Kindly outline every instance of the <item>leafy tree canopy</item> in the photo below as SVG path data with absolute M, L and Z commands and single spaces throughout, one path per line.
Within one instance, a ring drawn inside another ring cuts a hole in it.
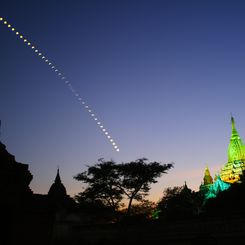
M 87 170 L 74 176 L 75 180 L 81 181 L 87 184 L 87 186 L 83 192 L 77 195 L 91 200 L 99 200 L 117 210 L 122 204 L 126 197 L 128 201 L 127 210 L 128 215 L 130 212 L 133 200 L 141 201 L 144 200 L 145 196 L 149 194 L 150 185 L 157 182 L 156 179 L 173 167 L 173 163 L 166 164 L 162 164 L 158 162 L 149 162 L 145 157 L 132 162 L 117 164 L 113 161 L 104 161 L 103 159 L 99 159 L 95 165 L 89 166 Z
M 97 163 L 93 166 L 89 166 L 87 171 L 77 174 L 74 178 L 79 181 L 81 181 L 87 184 L 87 186 L 83 192 L 79 193 L 75 198 L 79 201 L 80 199 L 84 200 L 87 199 L 91 201 L 91 202 L 100 201 L 106 205 L 110 206 L 117 210 L 123 197 L 121 188 L 118 185 L 118 180 L 119 176 L 116 165 L 114 161 L 104 161 L 103 159 L 99 159 Z

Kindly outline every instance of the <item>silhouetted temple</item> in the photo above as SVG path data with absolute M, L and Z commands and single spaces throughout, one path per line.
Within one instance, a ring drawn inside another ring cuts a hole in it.
M 66 189 L 61 180 L 59 172 L 59 169 L 57 169 L 57 173 L 54 182 L 49 189 L 47 197 L 49 202 L 55 209 L 64 208 L 68 208 L 73 206 L 74 204 L 74 200 L 68 195 L 67 194 Z
M 29 186 L 29 185 L 33 177 L 28 168 L 28 164 L 24 164 L 22 163 L 16 162 L 15 157 L 8 152 L 4 144 L 0 142 L 0 181 L 1 201 L 1 205 L 9 205 L 7 206 L 17 205 L 29 198 L 33 194 Z
M 66 189 L 61 180 L 58 168 L 57 174 L 55 179 L 49 190 L 47 195 L 38 194 L 34 194 L 30 188 L 29 185 L 33 177 L 28 168 L 28 164 L 24 164 L 16 161 L 14 156 L 7 151 L 5 145 L 0 142 L 0 183 L 1 197 L 0 206 L 2 214 L 1 219 L 2 224 L 4 224 L 3 232 L 4 236 L 0 236 L 0 244 L 17 244 L 16 242 L 23 244 L 45 244 L 53 238 L 55 224 L 63 220 L 75 206 L 74 200 L 67 194 Z
M 0 142 L 0 188 L 2 197 L 4 197 L 0 203 L 8 205 L 14 204 L 15 205 L 25 200 L 30 200 L 34 198 L 38 195 L 47 198 L 52 201 L 61 203 L 71 199 L 67 194 L 66 189 L 61 180 L 58 168 L 57 174 L 55 179 L 48 192 L 48 195 L 44 195 L 34 194 L 30 188 L 29 185 L 33 177 L 28 168 L 28 164 L 24 164 L 19 162 L 16 162 L 15 157 L 6 150 L 6 146 Z
M 59 169 L 57 169 L 57 174 L 54 182 L 51 186 L 48 192 L 48 194 L 51 198 L 58 199 L 62 199 L 67 197 L 66 189 L 62 182 L 61 183 L 61 179 L 59 173 Z
M 233 117 L 231 117 L 231 123 L 232 129 L 229 146 L 228 147 L 228 160 L 226 164 L 222 167 L 220 173 L 214 177 L 214 181 L 210 174 L 209 169 L 206 167 L 204 175 L 203 182 L 200 187 L 200 191 L 201 191 L 206 195 L 206 199 L 214 197 L 220 192 L 228 189 L 232 183 L 239 183 L 245 169 L 245 146 L 235 126 L 235 121 Z

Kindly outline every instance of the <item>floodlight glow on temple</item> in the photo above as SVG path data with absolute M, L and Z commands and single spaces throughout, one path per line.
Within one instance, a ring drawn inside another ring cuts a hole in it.
M 231 185 L 231 184 L 235 183 L 240 182 L 240 177 L 242 176 L 245 169 L 245 146 L 235 126 L 235 121 L 233 117 L 231 117 L 231 121 L 232 131 L 228 148 L 228 160 L 226 164 L 222 167 L 220 173 L 213 178 L 210 173 L 208 168 L 206 166 L 204 175 L 203 182 L 200 187 L 200 191 L 205 195 L 205 199 L 213 198 L 217 196 L 218 193 L 228 189 Z

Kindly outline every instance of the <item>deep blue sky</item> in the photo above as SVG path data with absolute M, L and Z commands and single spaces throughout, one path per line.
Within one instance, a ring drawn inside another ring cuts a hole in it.
M 53 181 L 59 164 L 61 176 L 69 194 L 73 195 L 81 190 L 81 184 L 71 177 L 86 169 L 86 165 L 95 163 L 98 158 L 112 159 L 118 162 L 134 160 L 141 157 L 147 157 L 150 161 L 175 162 L 175 168 L 166 175 L 153 187 L 152 198 L 157 200 L 165 187 L 176 185 L 183 185 L 185 180 L 192 189 L 198 189 L 202 180 L 204 167 L 208 165 L 213 175 L 226 163 L 230 131 L 230 111 L 234 115 L 241 137 L 245 137 L 244 91 L 245 85 L 245 3 L 241 1 L 202 0 L 196 1 L 114 0 L 58 1 L 44 0 L 40 1 L 11 0 L 0 3 L 0 14 L 49 58 L 69 79 L 78 92 L 82 95 L 98 116 L 120 147 L 120 152 L 116 152 L 91 118 L 74 96 L 48 66 L 43 62 L 12 32 L 1 23 L 0 28 L 0 52 L 1 56 L 0 89 L 0 119 L 2 120 L 1 141 L 6 144 L 9 151 L 16 156 L 17 161 L 28 163 L 34 176 L 31 187 L 36 193 L 46 193 Z

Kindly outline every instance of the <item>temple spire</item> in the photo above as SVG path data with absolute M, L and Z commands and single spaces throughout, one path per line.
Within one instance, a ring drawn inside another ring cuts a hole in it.
M 234 118 L 231 113 L 231 121 L 232 127 L 233 127 L 235 123 Z
M 241 140 L 238 132 L 235 125 L 235 120 L 233 116 L 232 115 L 231 113 L 231 129 L 232 129 L 230 141 L 237 140 Z M 242 141 L 241 144 L 243 144 Z
M 231 113 L 231 119 L 232 131 L 236 131 L 235 125 L 235 121 L 233 116 L 232 115 Z
M 59 173 L 59 166 L 57 169 L 57 174 L 55 179 L 55 183 L 61 183 L 61 179 Z
M 67 197 L 66 190 L 65 186 L 62 184 L 61 179 L 59 173 L 59 169 L 58 167 L 56 177 L 54 182 L 51 186 L 48 192 L 48 194 L 49 196 L 58 200 L 59 199 L 65 198 Z

